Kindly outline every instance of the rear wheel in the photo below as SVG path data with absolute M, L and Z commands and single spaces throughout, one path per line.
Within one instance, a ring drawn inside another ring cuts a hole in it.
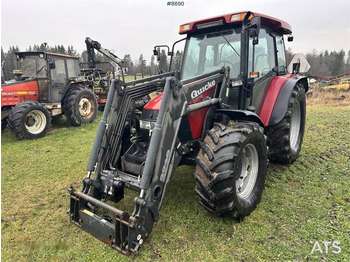
M 241 220 L 252 212 L 260 200 L 265 181 L 267 158 L 266 136 L 262 127 L 255 123 L 246 122 L 232 123 L 228 126 L 221 124 L 215 124 L 214 128 L 207 132 L 207 135 L 201 145 L 200 151 L 196 160 L 197 164 L 195 174 L 196 186 L 195 190 L 200 198 L 200 204 L 210 211 L 225 216 L 229 216 L 237 220 Z
M 49 129 L 51 122 L 51 120 L 49 112 L 43 105 L 36 101 L 27 101 L 20 103 L 11 109 L 8 119 L 8 126 L 11 132 L 16 138 L 20 140 L 25 139 L 31 139 L 40 138 L 46 135 Z
M 66 96 L 63 102 L 63 107 L 64 113 L 69 123 L 74 126 L 79 126 L 88 123 L 92 123 L 96 117 L 97 113 L 97 102 L 94 93 L 90 90 L 83 87 L 79 86 L 71 89 Z
M 305 127 L 306 105 L 305 89 L 300 83 L 295 86 L 289 99 L 287 112 L 282 120 L 277 124 L 267 127 L 268 133 L 269 159 L 273 162 L 284 164 L 289 164 L 295 161 L 299 155 L 303 139 Z

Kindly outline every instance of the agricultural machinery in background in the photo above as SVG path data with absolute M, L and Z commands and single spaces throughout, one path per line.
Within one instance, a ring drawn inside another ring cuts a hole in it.
M 18 139 L 28 139 L 39 138 L 45 136 L 49 129 L 53 118 L 57 118 L 64 114 L 71 125 L 76 126 L 87 123 L 91 123 L 96 118 L 97 110 L 96 95 L 85 85 L 85 80 L 79 78 L 80 72 L 78 57 L 46 52 L 18 52 L 16 54 L 19 64 L 19 69 L 14 71 L 15 79 L 1 85 L 1 112 L 2 130 L 7 125 L 13 135 Z
M 88 86 L 95 93 L 97 97 L 97 102 L 99 107 L 102 111 L 105 105 L 110 84 L 112 79 L 119 78 L 124 79 L 124 74 L 122 69 L 123 61 L 116 55 L 109 50 L 102 47 L 99 42 L 95 41 L 88 37 L 86 37 L 85 41 L 86 45 L 87 57 L 87 63 L 80 63 L 81 71 Z M 95 50 L 102 54 L 105 57 L 111 62 L 97 61 L 95 53 Z
M 63 113 L 71 125 L 76 126 L 87 123 L 91 123 L 96 117 L 98 107 L 103 108 L 105 104 L 109 86 L 112 79 L 116 78 L 116 73 L 121 66 L 122 62 L 119 58 L 108 50 L 101 47 L 99 43 L 88 38 L 86 38 L 87 51 L 88 55 L 88 63 L 79 63 L 79 58 L 71 56 L 46 52 L 20 52 L 16 53 L 19 69 L 14 71 L 15 79 L 2 84 L 1 102 L 2 122 L 2 130 L 8 125 L 12 134 L 18 139 L 30 139 L 44 137 L 48 131 L 51 124 L 51 120 L 60 117 Z M 97 50 L 110 59 L 113 63 L 96 61 L 94 50 Z
M 142 245 L 151 232 L 155 221 L 159 221 L 161 208 L 168 185 L 178 165 L 196 165 L 194 176 L 199 202 L 208 211 L 240 221 L 255 209 L 261 198 L 264 186 L 268 160 L 288 165 L 296 160 L 301 150 L 305 124 L 305 93 L 308 89 L 306 78 L 297 75 L 300 64 L 293 65 L 293 73 L 287 73 L 285 56 L 284 35 L 289 35 L 287 40 L 292 40 L 290 24 L 266 15 L 250 12 L 240 12 L 210 18 L 181 25 L 180 30 L 186 41 L 181 70 L 127 83 L 114 79 L 110 86 L 107 101 L 92 150 L 81 190 L 75 190 L 71 185 L 69 214 L 71 222 L 125 255 L 138 253 Z M 130 197 L 133 193 L 135 197 L 130 211 Z

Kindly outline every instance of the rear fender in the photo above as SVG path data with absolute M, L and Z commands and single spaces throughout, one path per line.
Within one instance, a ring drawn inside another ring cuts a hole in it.
M 282 120 L 287 110 L 288 106 L 288 102 L 294 88 L 297 83 L 303 83 L 306 92 L 308 90 L 308 86 L 307 82 L 306 77 L 292 75 L 275 76 L 270 84 L 269 88 L 264 98 L 259 114 L 260 119 L 261 119 L 265 126 L 267 126 L 275 124 Z
M 306 77 L 300 76 L 296 76 L 298 77 L 291 78 L 283 85 L 281 90 L 278 96 L 276 101 L 268 123 L 268 125 L 272 125 L 277 123 L 281 121 L 285 115 L 287 111 L 288 107 L 288 103 L 293 90 L 295 86 L 299 83 L 301 83 L 304 87 L 306 93 L 308 90 L 308 85 Z

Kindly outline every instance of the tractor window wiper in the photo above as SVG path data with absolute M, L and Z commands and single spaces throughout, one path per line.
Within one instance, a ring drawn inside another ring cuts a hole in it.
M 41 67 L 31 78 L 33 78 L 39 74 L 42 70 L 43 69 L 47 66 L 45 65 Z
M 238 56 L 239 57 L 241 56 L 239 54 L 236 50 L 231 44 L 228 40 L 221 32 L 221 31 L 218 30 L 218 32 L 224 39 L 227 43 Z

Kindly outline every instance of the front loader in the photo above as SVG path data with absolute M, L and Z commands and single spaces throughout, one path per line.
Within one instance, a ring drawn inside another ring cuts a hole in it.
M 69 213 L 71 222 L 125 255 L 138 253 L 142 245 L 151 232 L 154 222 L 160 219 L 160 211 L 167 187 L 178 165 L 193 165 L 197 167 L 194 175 L 199 202 L 208 211 L 240 221 L 251 213 L 259 203 L 264 186 L 268 160 L 281 163 L 293 163 L 299 155 L 303 138 L 305 122 L 305 93 L 308 88 L 306 79 L 295 74 L 288 74 L 286 70 L 283 35 L 292 33 L 290 25 L 281 20 L 257 13 L 241 12 L 201 20 L 181 25 L 180 34 L 187 35 L 181 72 L 171 72 L 127 83 L 119 80 L 112 80 L 106 104 L 96 137 L 81 190 L 69 189 L 71 199 Z M 132 213 L 124 210 L 131 200 L 125 196 L 127 192 L 136 192 Z

